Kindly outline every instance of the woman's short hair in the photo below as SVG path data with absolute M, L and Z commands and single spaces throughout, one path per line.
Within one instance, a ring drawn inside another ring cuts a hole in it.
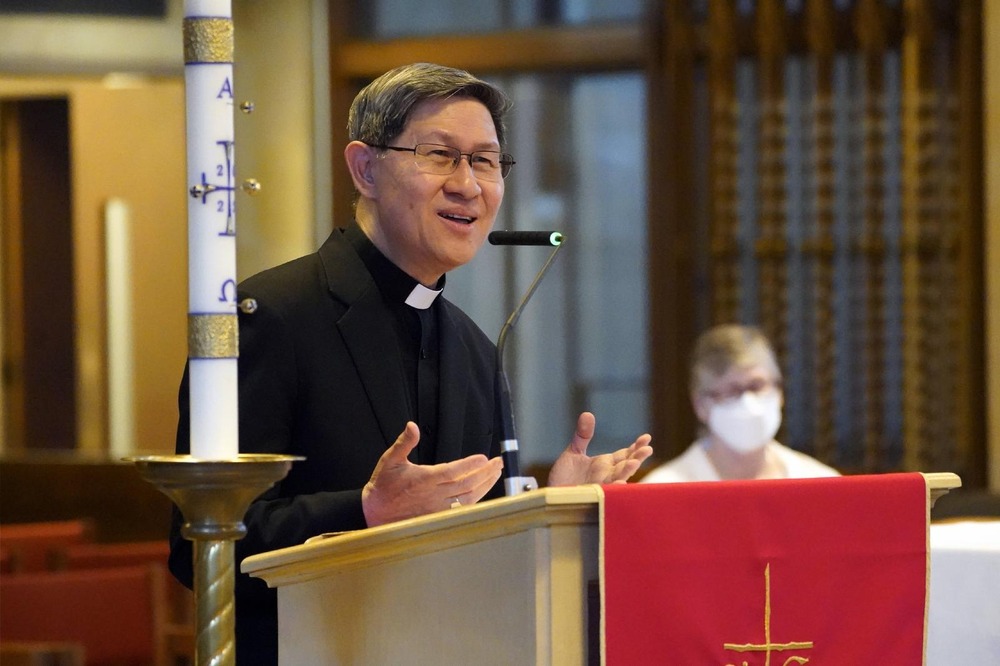
M 735 324 L 726 324 L 713 327 L 700 335 L 695 344 L 690 372 L 690 392 L 700 393 L 707 389 L 709 385 L 735 367 L 745 368 L 760 364 L 768 368 L 773 375 L 773 379 L 780 382 L 783 377 L 774 351 L 766 336 L 757 327 Z
M 415 106 L 424 100 L 466 97 L 480 101 L 488 110 L 493 120 L 501 151 L 505 146 L 505 134 L 504 117 L 511 104 L 509 98 L 498 88 L 462 70 L 429 63 L 415 63 L 392 69 L 371 82 L 356 96 L 349 111 L 348 124 L 349 140 L 360 141 L 373 146 L 388 145 L 404 131 L 410 113 Z

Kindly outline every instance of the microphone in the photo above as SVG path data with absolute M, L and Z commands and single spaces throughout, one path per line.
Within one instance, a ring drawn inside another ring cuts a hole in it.
M 563 243 L 563 234 L 556 231 L 494 231 L 488 237 L 492 245 L 515 245 L 554 246 L 553 250 L 516 307 L 501 328 L 496 348 L 496 388 L 499 397 L 501 413 L 501 456 L 504 464 L 503 471 L 505 494 L 511 496 L 539 488 L 534 477 L 521 476 L 519 461 L 519 447 L 517 438 L 509 383 L 503 366 L 503 355 L 508 335 L 518 320 L 522 311 L 552 264 Z
M 491 232 L 488 236 L 489 244 L 504 246 L 510 245 L 527 246 L 559 246 L 563 240 L 563 233 L 556 231 L 512 231 L 502 230 Z

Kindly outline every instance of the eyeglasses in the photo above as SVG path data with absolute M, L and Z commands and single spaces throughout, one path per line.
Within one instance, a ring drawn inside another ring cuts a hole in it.
M 467 158 L 474 175 L 478 179 L 497 182 L 506 177 L 515 163 L 511 155 L 497 151 L 483 150 L 463 153 L 457 148 L 439 144 L 421 143 L 412 148 L 383 145 L 372 145 L 373 148 L 403 152 L 412 152 L 415 157 L 414 163 L 421 172 L 438 175 L 450 175 L 456 171 L 462 158 Z
M 771 394 L 781 389 L 781 382 L 777 380 L 765 379 L 754 379 L 744 384 L 723 386 L 716 389 L 703 391 L 702 394 L 707 396 L 718 403 L 722 403 L 733 402 L 740 399 L 745 393 L 751 393 L 759 397 Z

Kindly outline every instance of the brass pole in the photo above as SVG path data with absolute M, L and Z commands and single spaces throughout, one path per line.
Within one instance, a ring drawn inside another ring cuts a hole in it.
M 126 459 L 135 463 L 143 478 L 154 485 L 177 505 L 184 517 L 182 536 L 194 542 L 195 593 L 197 632 L 195 659 L 196 666 L 235 666 L 235 541 L 246 535 L 246 528 L 242 521 L 249 504 L 258 496 L 286 475 L 293 461 L 302 457 L 264 454 L 241 454 L 234 460 L 206 461 L 183 455 L 136 457 Z

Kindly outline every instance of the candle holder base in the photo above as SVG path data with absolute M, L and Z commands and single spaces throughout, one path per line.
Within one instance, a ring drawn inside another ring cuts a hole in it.
M 305 458 L 294 456 L 263 454 L 240 454 L 237 458 L 228 460 L 204 460 L 185 455 L 129 457 L 125 459 L 135 464 L 141 476 L 170 498 L 177 506 L 185 519 L 181 535 L 194 543 L 195 598 L 197 625 L 196 630 L 195 663 L 199 666 L 211 664 L 231 666 L 235 664 L 235 588 L 234 542 L 247 534 L 243 518 L 251 502 L 287 474 L 293 462 Z

